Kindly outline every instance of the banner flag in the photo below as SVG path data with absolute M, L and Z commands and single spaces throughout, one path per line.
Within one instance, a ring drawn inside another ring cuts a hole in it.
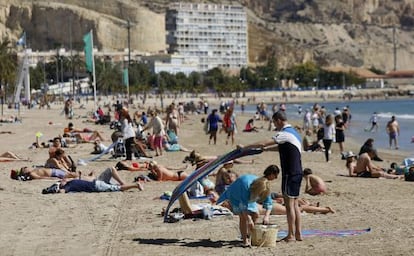
M 87 71 L 91 72 L 92 74 L 93 70 L 93 47 L 92 32 L 90 32 L 83 37 L 84 44 L 85 62 Z

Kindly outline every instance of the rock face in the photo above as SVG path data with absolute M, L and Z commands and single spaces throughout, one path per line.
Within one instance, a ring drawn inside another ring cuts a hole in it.
M 414 69 L 414 48 L 410 45 L 414 34 L 414 0 L 385 1 L 377 0 L 240 0 L 236 1 L 209 1 L 213 3 L 238 3 L 246 7 L 249 23 L 249 60 L 251 64 L 264 63 L 270 56 L 275 55 L 281 68 L 296 63 L 311 60 L 324 65 L 339 65 L 361 67 L 375 67 L 386 71 L 394 69 L 394 45 L 396 50 L 396 69 Z M 93 28 L 95 45 L 100 49 L 111 50 L 121 50 L 127 48 L 127 20 L 130 20 L 131 49 L 144 52 L 155 52 L 166 51 L 164 14 L 170 0 L 75 0 L 39 1 L 20 0 L 3 0 L 0 4 L 0 37 L 8 36 L 16 41 L 22 30 L 26 30 L 28 45 L 35 50 L 48 50 L 63 46 L 70 49 L 71 41 L 73 49 L 82 49 L 82 36 Z

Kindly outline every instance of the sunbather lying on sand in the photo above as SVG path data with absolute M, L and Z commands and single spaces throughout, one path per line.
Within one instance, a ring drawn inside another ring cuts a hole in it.
M 120 178 L 118 173 L 116 169 L 112 167 L 113 168 L 108 168 L 97 177 L 97 178 L 92 175 L 87 176 L 82 179 L 63 179 L 57 186 L 53 185 L 47 188 L 42 191 L 43 194 L 54 193 L 86 192 L 111 192 L 124 191 L 135 188 L 139 189 L 141 192 L 143 189 L 142 183 L 138 182 L 127 184 Z M 113 177 L 119 184 L 113 184 L 110 182 Z
M 32 168 L 28 167 L 23 167 L 19 170 L 12 170 L 10 174 L 11 179 L 22 180 L 43 179 L 54 179 L 59 178 L 57 179 L 70 178 L 78 178 L 78 174 L 73 172 L 71 172 L 64 170 L 51 168 L 41 167 Z

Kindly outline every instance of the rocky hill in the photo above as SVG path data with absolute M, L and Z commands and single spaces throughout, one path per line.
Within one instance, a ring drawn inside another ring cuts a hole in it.
M 396 48 L 397 69 L 414 69 L 414 48 L 411 43 L 414 36 L 414 0 L 393 0 L 387 1 L 371 0 L 255 0 L 221 1 L 203 1 L 205 2 L 231 4 L 240 4 L 246 7 L 249 23 L 249 60 L 252 65 L 263 63 L 272 55 L 276 56 L 280 66 L 285 67 L 295 63 L 311 60 L 324 65 L 335 65 L 361 67 L 375 67 L 386 71 L 394 69 L 394 44 Z M 16 41 L 22 30 L 27 31 L 27 40 L 30 47 L 35 50 L 48 50 L 62 46 L 69 48 L 72 41 L 72 48 L 82 49 L 82 37 L 90 28 L 94 30 L 95 42 L 100 49 L 112 50 L 121 50 L 127 47 L 127 20 L 131 20 L 131 49 L 139 51 L 159 52 L 166 50 L 164 13 L 169 3 L 178 1 L 156 0 L 59 0 L 53 1 L 11 0 L 2 0 L 0 4 L 0 37 L 8 36 Z

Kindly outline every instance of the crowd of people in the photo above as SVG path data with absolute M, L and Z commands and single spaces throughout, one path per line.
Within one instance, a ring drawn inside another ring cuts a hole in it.
M 204 114 L 204 129 L 207 134 L 206 144 L 214 146 L 223 144 L 242 149 L 261 149 L 264 155 L 271 151 L 278 151 L 280 167 L 271 162 L 260 177 L 251 173 L 239 174 L 233 164 L 252 164 L 255 160 L 247 161 L 238 159 L 222 164 L 217 171 L 197 181 L 187 193 L 191 196 L 207 195 L 211 203 L 226 207 L 239 217 L 239 227 L 243 247 L 251 247 L 250 239 L 253 226 L 263 217 L 261 223 L 270 224 L 270 214 L 286 214 L 288 232 L 286 237 L 280 240 L 286 242 L 303 241 L 301 213 L 306 212 L 327 214 L 336 212 L 332 207 L 320 207 L 319 203 L 315 205 L 300 196 L 301 191 L 310 196 L 320 196 L 330 192 L 323 178 L 309 168 L 303 168 L 307 164 L 302 162 L 302 152 L 323 152 L 325 161 L 330 162 L 333 155 L 332 143 L 338 144 L 339 155 L 344 158 L 349 177 L 400 179 L 403 175 L 401 166 L 393 165 L 390 171 L 377 165 L 372 161 L 382 161 L 373 145 L 374 141 L 371 137 L 363 144 L 358 155 L 346 150 L 345 135 L 352 117 L 348 106 L 330 113 L 322 106 L 315 104 L 312 109 L 305 109 L 302 126 L 293 126 L 289 123 L 285 104 L 274 105 L 269 112 L 265 103 L 258 104 L 257 115 L 249 118 L 245 126 L 244 132 L 255 132 L 258 141 L 244 146 L 237 132 L 238 126 L 234 101 L 207 112 L 210 106 L 206 100 L 201 106 Z M 117 161 L 116 166 L 108 166 L 98 177 L 92 172 L 85 176 L 64 148 L 77 143 L 93 143 L 95 152 L 99 154 L 106 151 L 107 147 L 102 144 L 108 140 L 100 131 L 86 128 L 78 130 L 71 121 L 63 132 L 52 139 L 44 165 L 34 167 L 24 166 L 11 171 L 10 177 L 17 180 L 54 179 L 59 181 L 42 190 L 43 194 L 79 192 L 115 192 L 133 189 L 144 190 L 144 182 L 167 181 L 183 181 L 195 170 L 217 158 L 217 156 L 204 156 L 196 150 L 186 148 L 179 143 L 179 136 L 185 132 L 186 113 L 183 109 L 183 103 L 170 103 L 165 112 L 150 108 L 146 111 L 137 111 L 131 115 L 127 107 L 118 102 L 115 106 L 114 124 L 115 130 L 111 137 L 113 143 L 119 142 L 119 137 L 125 150 L 122 161 Z M 174 151 L 182 151 L 190 153 L 183 162 L 192 164 L 174 168 L 174 163 L 162 164 L 153 158 L 162 159 L 163 155 Z M 398 149 L 399 124 L 393 116 L 386 128 L 389 135 L 389 143 Z M 269 129 L 275 131 L 274 136 L 267 138 L 260 136 L 261 128 L 255 126 L 254 121 L 269 122 Z M 120 171 L 138 172 L 136 178 L 130 183 L 123 181 Z M 64 112 L 67 119 L 73 119 L 72 100 L 67 100 L 64 107 Z M 275 180 L 281 175 L 281 192 L 271 191 L 271 182 Z M 94 115 L 95 121 L 107 116 L 99 106 Z M 373 116 L 370 131 L 376 130 L 377 121 Z M 218 141 L 221 132 L 225 133 L 223 141 Z M 297 113 L 302 116 L 302 108 Z M 103 125 L 98 120 L 95 125 Z M 181 207 L 191 209 L 188 205 Z

